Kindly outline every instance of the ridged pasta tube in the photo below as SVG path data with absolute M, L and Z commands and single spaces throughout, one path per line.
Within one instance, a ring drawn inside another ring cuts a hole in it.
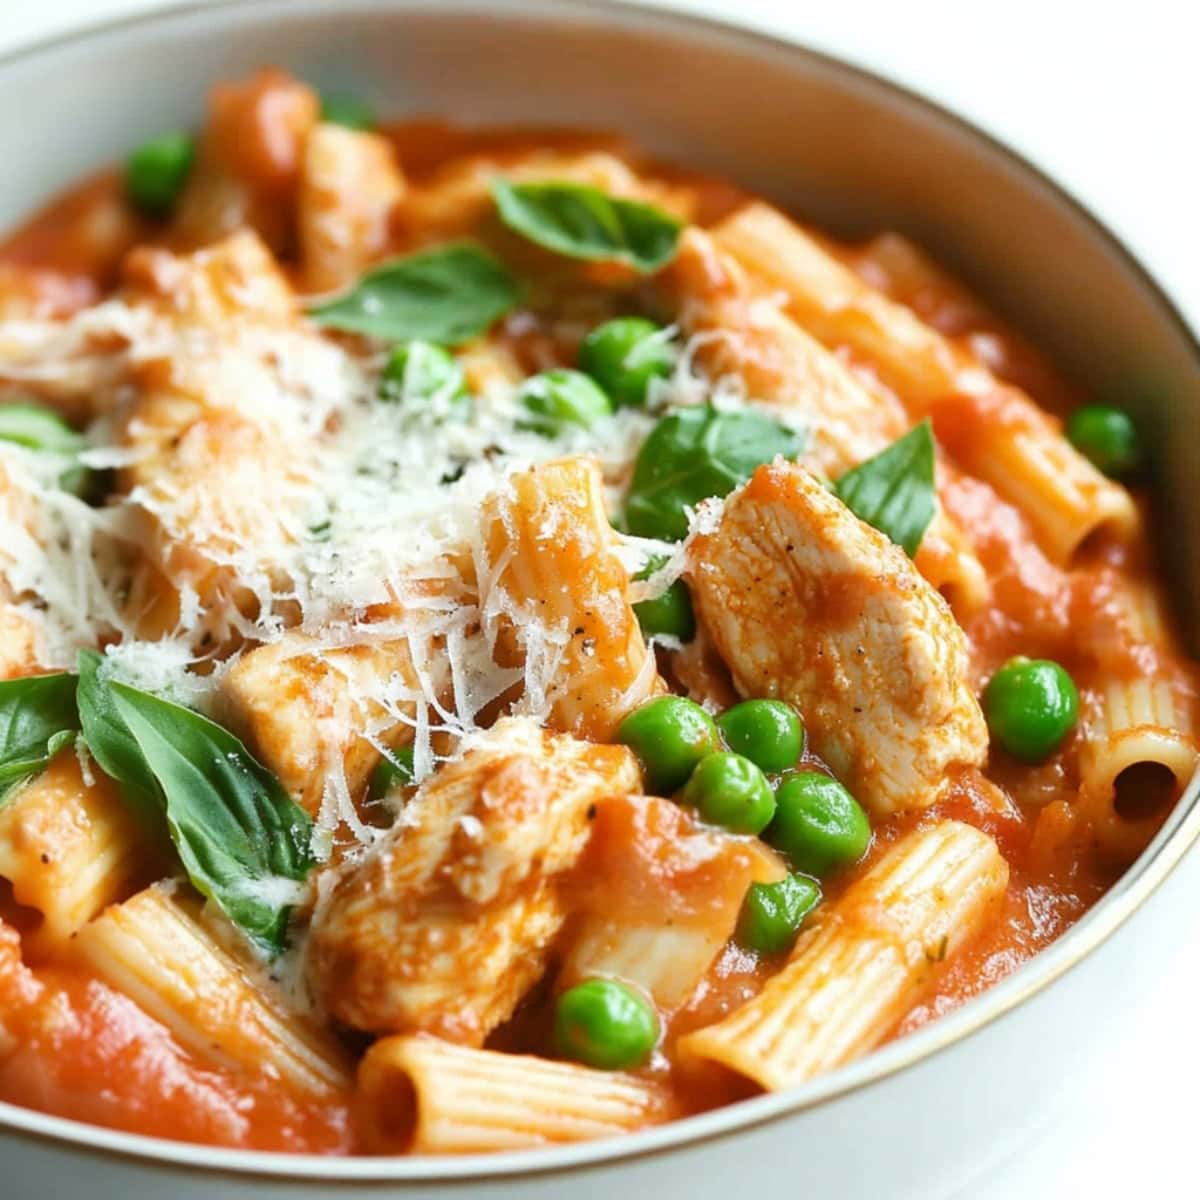
M 799 939 L 786 966 L 766 983 L 760 993 L 723 1021 L 688 1034 L 678 1042 L 679 1055 L 719 1064 L 770 1090 L 784 1089 L 852 1060 L 878 1045 L 945 961 L 983 927 L 1007 885 L 1008 867 L 992 839 L 970 825 L 947 820 L 905 836 Z
M 950 398 L 981 398 L 984 406 L 958 405 L 961 415 L 980 418 L 966 426 L 950 448 L 966 469 L 986 481 L 1027 515 L 1043 548 L 1057 562 L 1067 562 L 1091 533 L 1106 527 L 1126 541 L 1136 536 L 1140 520 L 1126 489 L 1109 480 L 1067 442 L 1052 420 L 1020 391 L 995 379 L 985 366 L 920 320 L 912 311 L 877 292 L 782 213 L 759 201 L 743 207 L 714 228 L 715 242 L 773 287 L 786 293 L 788 313 L 824 345 L 847 348 L 899 396 L 914 418 L 935 415 Z
M 109 909 L 79 932 L 75 944 L 82 959 L 99 978 L 132 998 L 201 1060 L 258 1073 L 271 1070 L 298 1090 L 315 1095 L 332 1094 L 349 1086 L 348 1059 L 336 1041 L 290 1012 L 217 941 L 196 915 L 195 907 L 168 885 L 156 885 Z
M 655 1123 L 665 1115 L 662 1093 L 652 1083 L 621 1073 L 600 1071 L 564 1062 L 464 1047 L 426 1036 L 394 1036 L 377 1041 L 364 1058 L 358 1072 L 360 1126 L 370 1150 L 385 1153 L 483 1153 L 602 1138 Z

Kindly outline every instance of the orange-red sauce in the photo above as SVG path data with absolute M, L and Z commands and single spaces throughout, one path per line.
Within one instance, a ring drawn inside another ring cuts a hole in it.
M 168 1031 L 132 1001 L 81 970 L 63 966 L 30 969 L 21 963 L 17 933 L 0 921 L 0 1051 L 6 1038 L 16 1044 L 11 1053 L 0 1053 L 0 1099 L 45 1112 L 122 1130 L 194 1142 L 257 1149 L 317 1153 L 347 1153 L 354 1147 L 347 1103 L 316 1103 L 295 1098 L 268 1077 L 257 1078 L 202 1066 L 180 1047 Z

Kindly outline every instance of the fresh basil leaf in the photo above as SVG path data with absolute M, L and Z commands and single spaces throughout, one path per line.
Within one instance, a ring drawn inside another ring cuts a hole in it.
M 276 778 L 252 757 L 243 744 L 225 729 L 195 712 L 123 684 L 108 684 L 113 709 L 119 716 L 161 790 L 169 832 L 192 884 L 253 938 L 274 952 L 284 945 L 292 897 L 287 883 L 302 881 L 314 864 L 311 849 L 312 820 L 288 795 Z
M 493 181 L 492 191 L 499 215 L 504 224 L 534 243 L 566 256 L 580 259 L 623 262 L 641 272 L 653 272 L 674 258 L 683 223 L 673 216 L 648 204 L 613 197 L 590 185 L 554 181 L 514 184 L 498 179 Z
M 77 739 L 78 729 L 62 729 L 49 739 L 47 745 L 47 759 L 53 759 L 60 751 Z
M 675 411 L 658 422 L 639 451 L 625 507 L 625 522 L 630 534 L 676 541 L 686 536 L 688 527 L 687 510 L 708 497 L 722 497 L 750 478 L 756 468 L 780 455 L 791 458 L 802 449 L 802 438 L 795 432 L 755 410 L 719 411 L 703 404 Z
M 886 535 L 911 557 L 915 555 L 923 536 L 935 513 L 935 446 L 930 422 L 925 420 L 882 452 L 843 475 L 834 486 L 834 492 L 859 518 Z
M 0 791 L 43 768 L 60 749 L 72 739 L 79 726 L 76 704 L 76 677 L 65 672 L 19 678 L 0 682 Z
M 351 290 L 337 298 L 308 310 L 318 324 L 340 330 L 393 341 L 419 339 L 451 345 L 461 343 L 485 331 L 494 321 L 512 309 L 521 297 L 519 287 L 501 263 L 480 247 L 470 243 L 454 243 L 389 261 L 366 273 Z
M 124 798 L 145 817 L 152 817 L 160 808 L 158 784 L 138 745 L 115 706 L 108 683 L 100 677 L 101 654 L 91 649 L 79 652 L 77 661 L 79 676 L 77 696 L 80 726 L 89 752 L 104 772 L 120 784 Z

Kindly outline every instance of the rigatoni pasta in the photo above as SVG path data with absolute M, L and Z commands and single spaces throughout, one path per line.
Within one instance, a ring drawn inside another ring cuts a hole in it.
M 290 1087 L 319 1097 L 334 1093 L 345 1081 L 347 1064 L 338 1043 L 291 1014 L 238 964 L 201 922 L 189 897 L 176 898 L 169 887 L 154 886 L 108 909 L 79 933 L 74 949 L 99 977 L 137 1001 L 145 1010 L 165 1024 L 183 1045 L 202 1060 L 218 1065 L 236 1064 L 271 1071 Z
M 1200 754 L 1195 721 L 1195 695 L 1190 678 L 1178 669 L 1178 649 L 1157 589 L 1147 579 L 1137 578 L 1120 583 L 1114 605 L 1122 635 L 1113 646 L 1105 646 L 1093 666 L 1094 689 L 1085 718 L 1086 739 L 1080 751 L 1080 807 L 1098 841 L 1119 861 L 1133 860 L 1145 845 L 1194 774 Z
M 1196 669 L 1174 632 L 1136 490 L 1147 452 L 1128 413 L 1084 398 L 961 284 L 897 234 L 841 245 L 721 182 L 657 164 L 614 137 L 380 124 L 366 105 L 269 69 L 214 89 L 202 131 L 159 136 L 0 243 L 0 1098 L 129 1130 L 235 1147 L 374 1154 L 477 1154 L 608 1137 L 837 1070 L 1010 972 L 1090 907 L 1168 819 L 1197 765 Z
M 666 1096 L 654 1083 L 535 1057 L 476 1050 L 426 1037 L 384 1037 L 373 1046 L 360 1065 L 359 1084 L 367 1125 L 364 1137 L 375 1152 L 474 1153 L 519 1149 L 610 1136 L 651 1124 L 666 1114 Z
M 1137 515 L 1127 492 L 1108 481 L 1064 440 L 1047 417 L 1015 389 L 998 385 L 982 363 L 976 362 L 905 308 L 867 286 L 796 225 L 767 205 L 751 205 L 723 221 L 714 234 L 717 243 L 763 277 L 768 285 L 783 289 L 795 318 L 827 345 L 845 345 L 874 369 L 915 415 L 935 414 L 947 402 L 964 426 L 952 445 L 962 464 L 1026 510 L 1046 551 L 1058 561 L 1067 560 L 1095 529 L 1108 525 L 1125 540 L 1137 533 Z M 983 425 L 990 429 L 987 438 L 979 437 Z M 974 420 L 961 419 L 968 410 Z
M 937 966 L 983 927 L 1007 885 L 1008 869 L 993 840 L 971 827 L 957 822 L 943 822 L 905 837 L 844 895 L 826 917 L 798 942 L 789 961 L 758 995 L 724 1021 L 688 1035 L 679 1043 L 680 1054 L 721 1064 L 772 1090 L 793 1086 L 849 1060 L 874 1047 L 912 1003 Z

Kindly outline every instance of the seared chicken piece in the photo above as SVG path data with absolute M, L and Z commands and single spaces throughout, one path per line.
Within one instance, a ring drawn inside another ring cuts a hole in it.
M 625 747 L 593 745 L 543 731 L 529 721 L 511 717 L 496 724 L 479 746 L 439 770 L 410 803 L 401 821 L 361 864 L 349 867 L 325 906 L 318 909 L 308 947 L 308 974 L 316 995 L 333 1017 L 351 1026 L 376 1033 L 425 1031 L 475 1045 L 510 1015 L 523 994 L 544 973 L 547 947 L 566 917 L 560 877 L 577 860 L 587 840 L 592 807 L 606 797 L 640 790 L 640 771 Z
M 798 465 L 764 465 L 727 504 L 716 532 L 695 537 L 690 550 L 690 575 L 696 607 L 743 695 L 777 696 L 794 703 L 803 715 L 814 749 L 874 815 L 923 807 L 938 799 L 952 767 L 982 764 L 987 752 L 987 732 L 979 705 L 969 686 L 967 641 L 942 598 L 920 575 L 901 549 L 863 522 Z
M 296 315 L 297 305 L 291 289 L 267 246 L 252 232 L 244 229 L 207 248 L 183 255 L 151 247 L 141 247 L 129 256 L 125 272 L 128 299 L 145 302 L 177 325 L 216 333 L 232 321 L 274 324 L 285 323 Z
M 241 324 L 282 324 L 294 321 L 297 310 L 291 289 L 261 240 L 251 232 L 240 232 L 208 250 L 184 257 L 153 246 L 137 246 L 124 261 L 123 286 L 115 301 L 84 309 L 65 320 L 22 320 L 5 326 L 0 311 L 0 402 L 7 397 L 44 400 L 77 425 L 122 407 L 131 392 L 164 381 L 171 338 L 186 330 L 191 343 L 176 354 L 177 369 L 183 373 L 188 359 L 201 361 L 190 371 L 191 391 L 204 392 L 203 368 L 212 366 L 211 342 L 223 332 L 229 338 Z
M 278 776 L 283 785 L 313 817 L 320 811 L 328 780 L 337 786 L 340 771 L 347 800 L 358 799 L 380 757 L 377 743 L 392 748 L 410 742 L 417 692 L 407 641 L 400 639 L 321 650 L 309 639 L 299 634 L 289 634 L 279 641 L 253 649 L 238 659 L 221 682 L 216 702 L 222 721 L 241 736 L 255 755 Z
M 130 452 L 131 462 L 117 473 L 118 489 L 136 495 L 148 517 L 141 540 L 151 562 L 178 591 L 192 591 L 212 618 L 210 629 L 217 641 L 224 641 L 239 612 L 255 615 L 283 577 L 270 556 L 291 544 L 287 519 L 304 487 L 314 450 L 312 431 L 303 408 L 307 401 L 283 380 L 290 359 L 321 351 L 323 342 L 299 323 L 292 291 L 265 246 L 254 234 L 245 232 L 185 257 L 158 250 L 138 251 L 128 263 L 129 297 L 155 318 L 163 353 L 139 356 L 131 371 L 129 395 L 114 414 L 117 444 Z
M 404 191 L 404 179 L 397 165 L 391 144 L 382 136 L 321 122 L 309 134 L 304 154 L 297 205 L 297 227 L 304 286 L 308 292 L 321 293 L 348 286 L 385 247 L 388 240 L 390 212 Z
M 487 562 L 476 569 L 478 579 L 494 581 L 481 601 L 485 615 L 496 621 L 501 637 L 500 653 L 513 663 L 526 662 L 526 702 L 539 703 L 541 693 L 550 706 L 548 723 L 556 729 L 599 740 L 609 738 L 623 716 L 654 693 L 659 677 L 629 599 L 629 576 L 615 552 L 615 536 L 605 514 L 599 469 L 593 461 L 579 457 L 547 463 L 513 476 L 485 510 Z

